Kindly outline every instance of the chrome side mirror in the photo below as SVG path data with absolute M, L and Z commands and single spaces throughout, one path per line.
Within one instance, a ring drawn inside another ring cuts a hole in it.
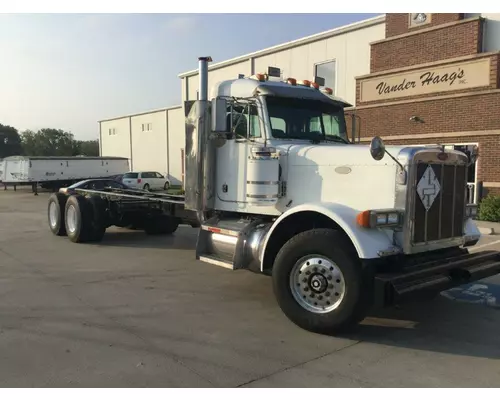
M 378 161 L 382 160 L 385 154 L 385 145 L 383 141 L 379 136 L 375 136 L 371 141 L 370 147 L 370 151 L 372 158 Z
M 211 128 L 212 132 L 221 133 L 225 133 L 229 132 L 230 127 L 228 127 L 227 120 L 227 103 L 226 99 L 217 98 L 212 100 L 212 107 L 211 111 L 212 115 L 211 122 Z

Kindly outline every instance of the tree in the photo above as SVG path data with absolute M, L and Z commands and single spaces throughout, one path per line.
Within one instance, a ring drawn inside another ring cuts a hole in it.
M 99 156 L 99 144 L 97 140 L 91 140 L 89 141 L 75 141 L 73 155 L 94 156 Z
M 3 158 L 14 155 L 22 155 L 22 149 L 21 138 L 17 130 L 13 127 L 6 125 L 0 124 L 0 158 Z
M 29 156 L 74 156 L 74 139 L 73 134 L 64 131 L 60 129 L 44 128 L 35 132 L 28 130 L 22 133 L 22 143 L 25 154 Z

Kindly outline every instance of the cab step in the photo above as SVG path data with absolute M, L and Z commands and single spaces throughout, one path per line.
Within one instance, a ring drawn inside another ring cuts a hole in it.
M 198 236 L 196 252 L 196 258 L 201 261 L 216 265 L 233 270 L 240 269 L 248 269 L 260 271 L 260 261 L 259 257 L 262 244 L 271 225 L 260 220 L 238 219 L 222 219 L 215 217 L 202 224 Z
M 229 262 L 226 261 L 218 257 L 211 255 L 199 255 L 199 260 L 203 262 L 215 265 L 225 268 L 233 270 L 235 268 L 234 267 L 233 263 Z

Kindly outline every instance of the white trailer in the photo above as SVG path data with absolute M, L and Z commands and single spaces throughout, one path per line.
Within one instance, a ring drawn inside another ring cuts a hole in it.
M 40 185 L 45 188 L 55 188 L 85 179 L 94 178 L 102 178 L 125 173 L 129 171 L 129 163 L 127 158 L 117 157 L 87 157 L 83 156 L 69 157 L 14 156 L 3 158 L 3 175 L 2 180 L 4 185 L 22 185 L 31 184 L 36 192 L 36 186 Z
M 0 183 L 3 182 L 3 177 L 4 163 L 3 159 L 0 159 Z
M 479 240 L 481 235 L 473 220 L 477 206 L 466 201 L 468 159 L 464 153 L 440 147 L 385 146 L 381 138 L 375 137 L 369 147 L 348 141 L 344 109 L 348 104 L 332 95 L 332 90 L 320 87 L 319 81 L 301 81 L 291 78 L 281 81 L 279 71 L 269 67 L 269 73 L 218 82 L 208 94 L 208 56 L 200 61 L 199 101 L 186 102 L 185 197 L 113 189 L 97 191 L 81 190 L 68 197 L 58 193 L 51 196 L 48 206 L 48 223 L 54 235 L 67 235 L 72 242 L 99 242 L 108 226 L 142 226 L 148 234 L 173 233 L 181 221 L 200 227 L 195 253 L 198 260 L 232 270 L 242 269 L 272 276 L 273 288 L 278 304 L 289 319 L 302 328 L 316 332 L 339 332 L 358 323 L 372 306 L 390 306 L 401 302 L 433 296 L 444 290 L 500 273 L 500 251 L 468 252 Z

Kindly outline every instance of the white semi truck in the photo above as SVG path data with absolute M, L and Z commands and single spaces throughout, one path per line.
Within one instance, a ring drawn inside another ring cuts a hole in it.
M 336 333 L 357 324 L 372 307 L 389 306 L 408 300 L 433 296 L 444 290 L 500 273 L 500 253 L 493 251 L 470 253 L 467 248 L 479 242 L 480 234 L 473 220 L 477 206 L 467 204 L 466 191 L 468 160 L 465 154 L 437 146 L 425 147 L 385 146 L 379 137 L 374 138 L 369 147 L 348 141 L 344 108 L 350 104 L 333 96 L 331 89 L 320 87 L 321 79 L 312 81 L 282 80 L 276 68 L 270 68 L 268 73 L 219 82 L 212 87 L 209 96 L 207 83 L 209 57 L 199 58 L 200 100 L 186 102 L 185 196 L 176 196 L 111 189 L 104 191 L 81 190 L 68 198 L 56 193 L 49 199 L 48 218 L 52 233 L 66 235 L 74 242 L 101 241 L 107 226 L 141 226 L 149 233 L 173 233 L 182 221 L 199 228 L 195 259 L 232 270 L 247 270 L 272 276 L 275 297 L 284 314 L 297 325 L 309 331 Z

